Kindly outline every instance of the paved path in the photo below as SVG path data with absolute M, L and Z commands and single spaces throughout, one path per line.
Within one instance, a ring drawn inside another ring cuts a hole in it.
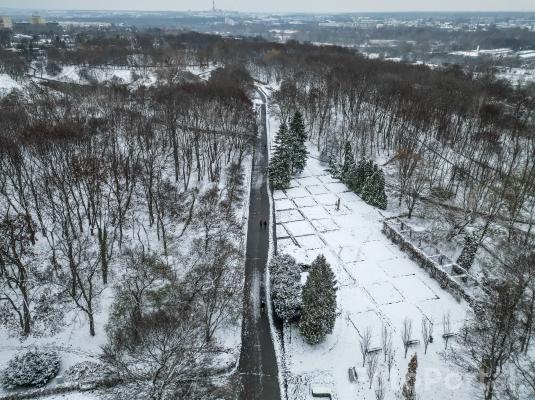
M 267 310 L 262 310 L 262 302 L 267 303 L 265 289 L 265 272 L 269 247 L 270 213 L 267 180 L 267 166 L 268 162 L 267 143 L 267 128 L 265 122 L 266 105 L 264 95 L 264 103 L 261 108 L 263 125 L 261 129 L 261 136 L 255 145 L 251 186 L 245 273 L 244 304 L 244 311 L 242 331 L 242 348 L 239 365 L 242 387 L 240 399 L 245 400 L 276 400 L 280 399 L 277 362 L 271 336 Z M 267 228 L 260 227 L 259 220 L 268 220 Z

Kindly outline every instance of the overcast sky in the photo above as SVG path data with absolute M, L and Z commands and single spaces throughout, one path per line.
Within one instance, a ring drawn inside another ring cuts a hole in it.
M 390 0 L 252 0 L 216 0 L 216 7 L 229 10 L 250 11 L 284 12 L 291 11 L 326 12 L 355 12 L 378 11 L 535 11 L 535 0 Z M 154 10 L 200 10 L 212 8 L 212 0 L 21 0 L 0 0 L 0 7 L 26 8 L 38 10 L 45 9 L 87 9 Z

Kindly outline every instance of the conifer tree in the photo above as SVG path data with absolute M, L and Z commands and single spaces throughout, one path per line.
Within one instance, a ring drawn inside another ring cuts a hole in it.
M 462 252 L 457 260 L 457 264 L 468 271 L 471 267 L 475 258 L 479 246 L 477 239 L 474 235 L 469 233 L 465 235 L 464 240 L 464 246 Z
M 319 255 L 311 265 L 308 278 L 302 292 L 302 304 L 301 319 L 299 327 L 301 333 L 309 344 L 317 344 L 324 340 L 325 336 L 333 332 L 336 318 L 336 282 L 334 274 L 323 255 Z
M 372 168 L 372 173 L 366 181 L 363 186 L 361 193 L 362 199 L 369 204 L 375 207 L 377 207 L 383 210 L 387 208 L 387 197 L 385 191 L 385 180 L 383 171 L 375 165 Z
M 344 148 L 344 160 L 341 171 L 340 177 L 343 182 L 351 186 L 350 182 L 352 181 L 355 173 L 355 161 L 353 156 L 352 147 L 349 141 L 346 141 Z
M 299 315 L 301 304 L 301 283 L 300 268 L 298 267 L 295 259 L 289 255 L 285 254 L 278 254 L 270 261 L 270 277 L 272 298 L 275 314 L 282 320 L 287 322 L 295 318 Z
M 290 123 L 290 137 L 292 168 L 292 173 L 300 173 L 305 169 L 308 154 L 305 143 L 307 139 L 307 136 L 302 116 L 300 112 L 296 111 Z
M 402 389 L 402 394 L 405 400 L 416 400 L 416 392 L 415 388 L 417 367 L 418 365 L 416 352 L 411 359 L 408 366 L 408 370 L 406 376 L 405 382 Z
M 287 126 L 283 123 L 280 127 L 277 135 L 275 139 L 276 148 L 273 157 L 271 158 L 268 172 L 271 184 L 274 189 L 284 189 L 289 187 L 291 166 L 289 140 L 289 136 Z
M 369 177 L 367 170 L 368 170 L 368 163 L 365 159 L 361 159 L 358 163 L 356 167 L 352 190 L 357 193 L 360 193 L 366 181 Z

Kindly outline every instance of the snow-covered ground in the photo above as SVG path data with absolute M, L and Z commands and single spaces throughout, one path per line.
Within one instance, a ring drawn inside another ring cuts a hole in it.
M 452 331 L 464 322 L 468 308 L 464 302 L 459 303 L 382 234 L 381 230 L 383 217 L 378 211 L 364 202 L 344 185 L 327 173 L 317 159 L 310 157 L 305 171 L 291 181 L 291 189 L 273 192 L 276 212 L 278 250 L 293 255 L 300 263 L 310 263 L 320 253 L 325 255 L 336 275 L 339 288 L 337 296 L 339 313 L 333 334 L 328 336 L 325 342 L 317 346 L 309 346 L 302 339 L 295 324 L 285 329 L 285 360 L 288 376 L 288 393 L 290 399 L 307 399 L 312 383 L 331 387 L 338 400 L 374 399 L 375 378 L 371 390 L 359 349 L 359 340 L 366 329 L 372 329 L 372 347 L 381 347 L 381 333 L 383 325 L 391 332 L 396 355 L 390 382 L 387 381 L 387 399 L 398 399 L 410 356 L 416 352 L 418 357 L 417 391 L 419 398 L 439 400 L 453 399 L 460 400 L 472 398 L 469 384 L 441 358 L 440 352 L 444 350 L 443 331 L 443 316 L 450 313 Z M 412 338 L 422 341 L 421 326 L 423 317 L 434 323 L 434 340 L 425 356 L 423 344 L 412 346 L 405 360 L 401 332 L 405 317 L 412 321 Z M 383 361 L 383 354 L 379 353 L 380 364 L 376 376 L 382 374 L 386 381 L 388 373 Z M 350 384 L 348 373 L 349 367 L 356 367 L 359 382 Z M 339 211 L 335 205 L 339 199 L 340 205 Z
M 0 98 L 8 93 L 13 89 L 20 89 L 21 87 L 19 84 L 8 75 L 4 73 L 0 73 Z
M 500 79 L 504 79 L 510 82 L 514 85 L 522 85 L 535 82 L 535 69 L 517 68 L 507 68 L 497 73 L 496 76 Z
M 94 82 L 102 83 L 113 82 L 129 85 L 133 87 L 142 85 L 149 86 L 156 84 L 158 80 L 156 68 L 151 67 L 147 68 L 131 67 L 127 68 L 118 66 L 90 67 L 83 67 L 75 65 L 62 66 L 61 72 L 56 75 L 52 76 L 45 73 L 36 73 L 36 77 L 50 79 L 68 83 L 87 84 Z M 208 79 L 212 71 L 217 68 L 217 64 L 205 67 L 195 66 L 184 66 L 183 69 L 202 79 Z M 1 86 L 1 77 L 0 79 L 0 88 Z
M 96 336 L 90 337 L 87 318 L 77 310 L 66 309 L 65 324 L 58 330 L 47 336 L 31 335 L 26 338 L 19 337 L 16 332 L 11 332 L 0 325 L 0 372 L 6 367 L 15 354 L 33 347 L 44 347 L 56 350 L 61 358 L 61 366 L 58 376 L 62 376 L 67 369 L 85 361 L 99 362 L 102 347 L 108 340 L 105 329 L 115 294 L 114 284 L 120 282 L 122 272 L 119 257 L 112 259 L 110 271 L 110 283 L 99 297 L 95 321 Z M 220 369 L 230 369 L 238 363 L 241 347 L 241 316 L 235 320 L 228 321 L 216 330 L 214 342 L 218 344 L 221 351 L 213 361 L 213 367 Z M 176 223 L 169 232 L 169 249 L 170 255 L 167 261 L 178 269 L 183 266 L 181 260 L 188 252 L 194 239 L 201 233 L 191 225 L 187 234 L 179 241 L 174 241 L 176 232 L 181 232 L 182 224 Z M 242 165 L 245 179 L 243 200 L 235 209 L 237 220 L 243 227 L 242 236 L 237 238 L 236 246 L 244 250 L 244 241 L 247 236 L 247 222 L 249 207 L 249 192 L 252 156 L 246 155 Z M 155 229 L 149 228 L 148 217 L 142 205 L 138 205 L 133 211 L 140 217 L 139 224 L 145 226 L 146 238 L 145 247 L 162 254 L 162 244 L 158 239 Z M 82 399 L 98 398 L 83 394 L 60 395 L 50 398 Z M 64 68 L 61 76 L 75 80 L 77 75 L 74 69 Z M 213 68 L 191 69 L 203 78 L 208 78 Z M 0 79 L 0 91 L 12 81 L 7 75 L 1 74 Z M 195 184 L 201 192 L 210 186 L 207 180 Z M 220 190 L 226 179 L 226 172 L 222 171 L 220 182 Z M 134 237 L 134 230 L 125 229 L 125 237 Z M 43 253 L 47 251 L 46 241 L 41 238 L 37 242 L 43 245 Z M 54 378 L 46 387 L 53 387 L 58 383 Z M 0 396 L 7 393 L 0 385 Z M 15 87 L 21 87 L 13 80 Z M 177 275 L 184 271 L 176 270 Z

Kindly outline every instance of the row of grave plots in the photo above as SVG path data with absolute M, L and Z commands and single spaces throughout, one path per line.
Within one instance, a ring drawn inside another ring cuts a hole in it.
M 304 342 L 295 325 L 285 327 L 284 339 L 286 374 L 290 394 L 305 391 L 309 385 L 322 384 L 332 388 L 338 399 L 354 399 L 357 392 L 362 392 L 365 399 L 374 395 L 360 379 L 359 384 L 348 384 L 348 369 L 361 365 L 359 342 L 366 330 L 370 330 L 372 337 L 371 347 L 380 352 L 382 327 L 386 326 L 392 334 L 394 345 L 398 347 L 392 379 L 402 379 L 406 371 L 401 331 L 406 319 L 414 325 L 410 338 L 412 351 L 422 351 L 420 324 L 424 318 L 433 323 L 436 338 L 425 357 L 418 361 L 423 368 L 438 368 L 446 372 L 450 368 L 441 361 L 438 353 L 444 349 L 445 338 L 452 334 L 465 320 L 468 308 L 467 303 L 461 298 L 456 298 L 442 289 L 440 284 L 391 241 L 383 232 L 383 216 L 375 209 L 364 202 L 343 184 L 324 171 L 318 160 L 310 158 L 304 172 L 292 180 L 290 189 L 273 193 L 278 251 L 292 255 L 301 264 L 310 264 L 319 253 L 325 255 L 336 276 L 338 288 L 337 297 L 338 316 L 333 333 L 320 345 L 310 346 Z M 418 392 L 425 398 L 446 399 L 446 394 L 440 394 L 437 385 Z M 449 324 L 443 318 L 449 314 Z

